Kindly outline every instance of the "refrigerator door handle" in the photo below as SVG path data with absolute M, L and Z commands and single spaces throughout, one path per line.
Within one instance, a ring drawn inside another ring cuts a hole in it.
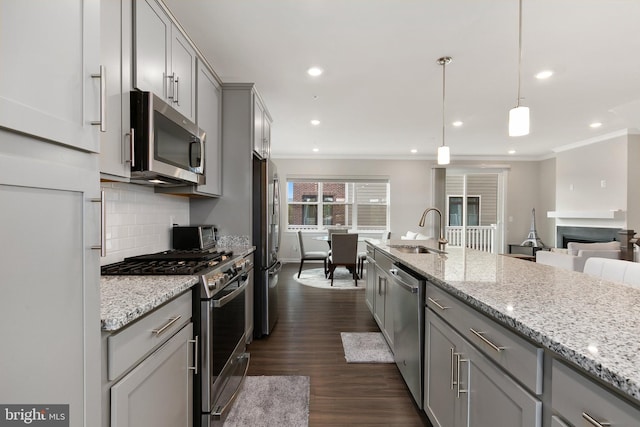
M 268 271 L 269 276 L 273 276 L 277 274 L 281 271 L 282 265 L 282 263 L 278 260 L 277 260 L 267 269 Z

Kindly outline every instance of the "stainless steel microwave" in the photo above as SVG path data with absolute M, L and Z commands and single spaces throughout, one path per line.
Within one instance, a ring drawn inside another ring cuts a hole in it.
M 131 182 L 164 186 L 176 186 L 188 184 L 205 184 L 205 167 L 204 163 L 205 155 L 205 133 L 189 120 L 160 98 L 150 92 L 132 91 L 130 95 L 131 103 L 130 115 L 131 121 L 132 155 L 131 164 Z

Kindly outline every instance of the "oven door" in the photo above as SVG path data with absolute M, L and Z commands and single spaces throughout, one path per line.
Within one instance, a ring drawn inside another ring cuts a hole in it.
M 246 288 L 251 282 L 253 270 L 250 270 L 232 281 L 211 299 L 201 301 L 201 336 L 203 341 L 202 350 L 202 402 L 203 421 L 202 426 L 215 425 L 214 421 L 224 419 L 235 398 L 248 369 L 249 355 L 245 351 L 245 298 Z

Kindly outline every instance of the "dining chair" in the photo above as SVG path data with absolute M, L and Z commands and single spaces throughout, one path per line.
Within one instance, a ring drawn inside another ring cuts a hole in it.
M 348 229 L 344 228 L 333 229 L 329 228 L 331 229 L 327 229 L 328 235 L 328 243 L 330 251 L 331 249 L 332 242 L 331 242 L 333 234 L 341 234 L 348 233 Z
M 329 258 L 329 277 L 331 280 L 331 286 L 333 286 L 333 282 L 334 272 L 337 266 L 344 266 L 350 271 L 355 282 L 355 286 L 357 286 L 358 275 L 357 272 L 357 254 L 358 234 L 354 233 L 337 233 L 332 236 L 333 243 L 332 248 L 332 252 Z
M 363 277 L 364 267 L 364 263 L 366 260 L 367 255 L 366 251 L 364 252 L 359 252 L 358 255 L 358 260 L 357 269 L 359 277 L 361 278 Z M 380 237 L 381 240 L 388 240 L 390 237 L 390 232 L 388 231 L 384 231 Z
M 303 239 L 303 235 L 301 231 L 297 231 L 300 251 L 300 263 L 298 275 L 298 279 L 300 276 L 304 261 L 318 260 L 322 260 L 324 264 L 324 273 L 326 278 L 328 272 L 327 263 L 329 255 L 328 252 L 322 251 L 305 251 L 304 246 Z

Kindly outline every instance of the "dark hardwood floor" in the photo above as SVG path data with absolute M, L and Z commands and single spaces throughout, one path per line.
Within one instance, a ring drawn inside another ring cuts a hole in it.
M 271 335 L 266 338 L 255 340 L 247 347 L 252 356 L 248 375 L 302 375 L 310 377 L 310 403 L 309 426 L 430 426 L 425 415 L 415 404 L 395 364 L 346 364 L 339 332 L 361 332 L 380 331 L 365 303 L 365 292 L 361 290 L 325 290 L 302 285 L 293 280 L 293 275 L 297 273 L 298 264 L 285 264 L 279 277 L 279 319 Z M 304 268 L 316 268 L 312 264 Z M 359 281 L 359 287 L 366 284 Z

